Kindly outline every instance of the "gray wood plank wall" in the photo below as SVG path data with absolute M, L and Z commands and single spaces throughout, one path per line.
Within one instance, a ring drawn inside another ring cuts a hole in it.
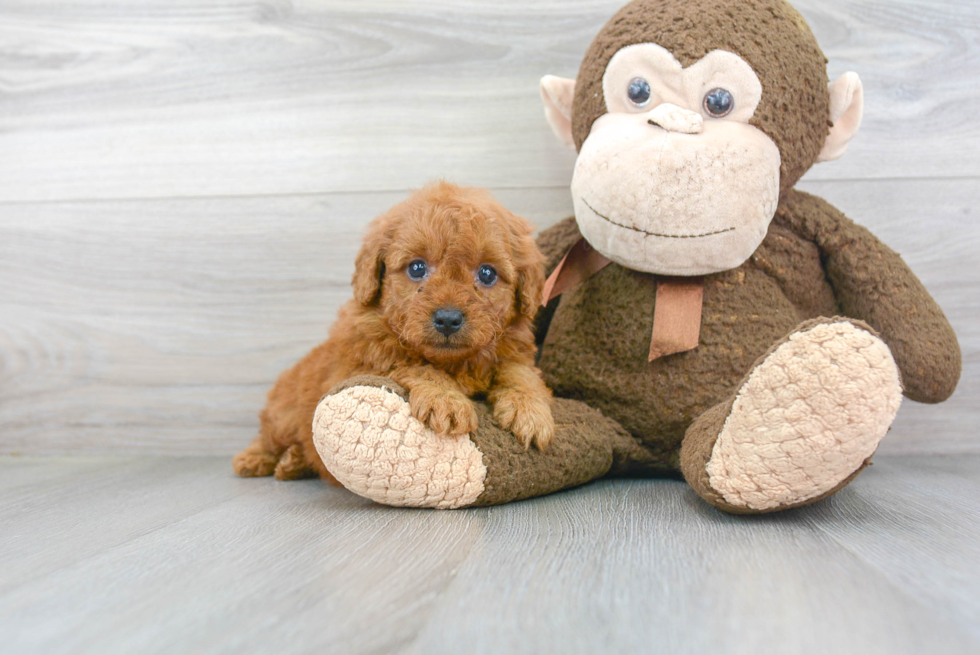
M 624 0 L 505 1 L 286 0 L 0 0 L 0 453 L 232 453 L 253 435 L 265 391 L 278 373 L 320 340 L 345 297 L 363 224 L 412 189 L 437 176 L 493 189 L 504 203 L 542 227 L 572 213 L 568 190 L 573 159 L 552 137 L 540 109 L 536 81 L 545 73 L 574 76 L 588 42 Z M 843 160 L 816 167 L 800 186 L 827 198 L 901 252 L 940 302 L 958 331 L 965 357 L 964 377 L 955 398 L 939 408 L 906 404 L 882 452 L 979 452 L 980 411 L 980 233 L 976 209 L 980 201 L 980 5 L 974 0 L 796 0 L 828 55 L 831 77 L 852 69 L 864 79 L 867 105 L 864 127 Z

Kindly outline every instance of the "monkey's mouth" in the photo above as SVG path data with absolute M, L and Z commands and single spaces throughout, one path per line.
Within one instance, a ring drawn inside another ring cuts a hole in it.
M 612 220 L 597 211 L 583 198 L 581 198 L 582 202 L 597 216 L 611 224 L 622 228 L 631 230 L 649 236 L 677 239 L 687 239 L 707 237 L 734 231 L 734 226 L 719 230 L 701 234 L 669 234 L 650 232 L 631 226 L 622 224 Z

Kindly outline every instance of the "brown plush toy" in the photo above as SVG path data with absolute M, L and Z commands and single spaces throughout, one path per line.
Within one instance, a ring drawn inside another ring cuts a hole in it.
M 494 504 L 549 493 L 607 475 L 681 474 L 704 500 L 728 512 L 768 512 L 812 503 L 841 489 L 864 468 L 892 423 L 903 393 L 914 401 L 936 403 L 951 396 L 962 367 L 957 339 L 939 307 L 897 254 L 821 199 L 792 189 L 813 163 L 838 158 L 860 126 L 863 87 L 853 72 L 828 85 L 825 59 L 803 18 L 783 0 L 635 0 L 613 17 L 589 48 L 576 81 L 545 77 L 541 85 L 548 119 L 559 138 L 579 152 L 571 187 L 576 215 L 544 232 L 538 239 L 550 272 L 547 306 L 539 317 L 540 366 L 555 394 L 556 439 L 546 451 L 524 450 L 517 439 L 496 427 L 485 407 L 480 408 L 480 429 L 468 436 L 438 441 L 412 418 L 402 388 L 377 378 L 351 379 L 322 400 L 313 423 L 318 450 L 332 474 L 351 490 L 390 506 L 454 507 Z

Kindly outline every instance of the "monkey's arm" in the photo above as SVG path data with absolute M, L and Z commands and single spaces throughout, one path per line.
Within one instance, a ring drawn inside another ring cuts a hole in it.
M 546 276 L 550 275 L 570 249 L 581 237 L 574 216 L 565 219 L 539 233 L 536 240 L 538 246 L 545 258 L 545 264 Z M 543 343 L 555 311 L 561 299 L 556 297 L 547 306 L 540 309 L 534 321 L 535 340 L 539 348 Z
M 955 333 L 938 305 L 900 256 L 881 242 L 864 227 L 857 225 L 824 200 L 802 192 L 792 191 L 780 204 L 775 220 L 816 244 L 820 249 L 826 272 L 844 315 L 865 321 L 878 331 L 891 349 L 901 373 L 905 396 L 918 402 L 937 403 L 946 400 L 955 390 L 961 371 L 961 353 Z

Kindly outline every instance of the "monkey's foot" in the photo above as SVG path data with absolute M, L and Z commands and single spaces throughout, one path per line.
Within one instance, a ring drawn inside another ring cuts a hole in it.
M 349 381 L 323 398 L 316 409 L 313 425 L 314 444 L 327 469 L 344 487 L 357 494 L 386 505 L 450 509 L 472 505 L 483 491 L 486 472 L 481 453 L 466 434 L 455 437 L 437 435 L 412 416 L 405 390 L 391 380 L 364 376 Z
M 313 441 L 326 468 L 348 490 L 385 505 L 449 509 L 497 504 L 545 494 L 585 483 L 608 473 L 615 459 L 627 457 L 637 445 L 621 427 L 580 402 L 560 399 L 554 400 L 555 438 L 548 450 L 526 449 L 512 433 L 497 426 L 486 403 L 476 403 L 480 428 L 468 436 L 450 437 L 435 434 L 412 416 L 407 392 L 395 382 L 375 376 L 361 376 L 342 383 L 319 402 L 313 422 Z
M 831 495 L 851 481 L 865 467 L 891 425 L 901 402 L 902 392 L 898 369 L 888 347 L 863 324 L 840 318 L 806 322 L 759 361 L 730 400 L 711 409 L 696 420 L 687 431 L 681 453 L 682 470 L 689 483 L 707 501 L 724 510 L 741 513 L 761 513 L 805 505 Z

